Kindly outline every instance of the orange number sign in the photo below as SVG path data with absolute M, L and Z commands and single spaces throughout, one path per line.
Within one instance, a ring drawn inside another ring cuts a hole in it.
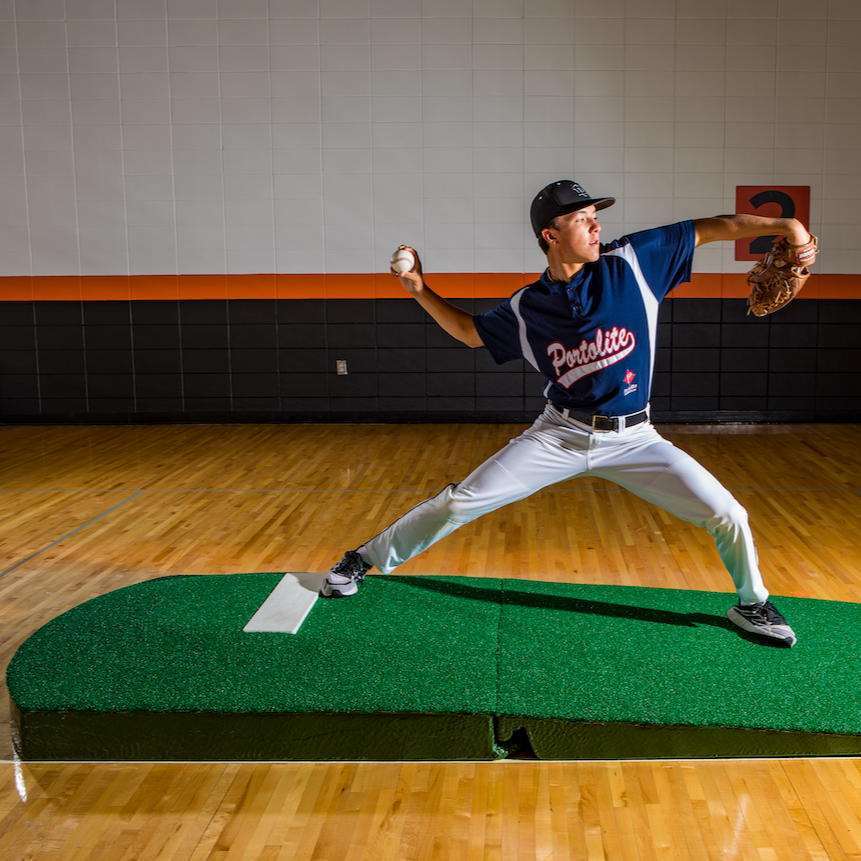
M 809 228 L 810 195 L 810 186 L 736 186 L 736 213 L 760 215 L 768 217 L 795 217 Z M 775 236 L 767 236 L 753 239 L 736 240 L 735 259 L 743 261 L 759 260 L 770 248 Z

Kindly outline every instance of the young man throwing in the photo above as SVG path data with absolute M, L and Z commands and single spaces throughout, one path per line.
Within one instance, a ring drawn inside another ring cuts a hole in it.
M 402 285 L 447 333 L 471 347 L 486 346 L 497 363 L 524 358 L 545 376 L 546 409 L 533 425 L 463 480 L 413 508 L 381 533 L 346 555 L 329 572 L 320 593 L 327 598 L 353 596 L 371 566 L 386 574 L 467 522 L 548 486 L 583 474 L 607 479 L 687 521 L 707 529 L 735 585 L 739 600 L 726 614 L 741 629 L 787 647 L 797 642 L 794 632 L 772 604 L 761 577 L 746 511 L 706 469 L 657 433 L 649 419 L 648 403 L 654 364 L 659 304 L 671 289 L 690 279 L 693 250 L 704 243 L 776 235 L 788 237 L 802 264 L 812 263 L 816 252 L 809 233 L 798 220 L 730 214 L 684 222 L 635 233 L 602 246 L 597 212 L 615 203 L 614 198 L 593 198 L 576 183 L 566 179 L 547 186 L 533 199 L 531 224 L 549 265 L 541 277 L 487 314 L 474 316 L 448 303 L 425 284 L 419 258 L 411 271 L 397 275 Z

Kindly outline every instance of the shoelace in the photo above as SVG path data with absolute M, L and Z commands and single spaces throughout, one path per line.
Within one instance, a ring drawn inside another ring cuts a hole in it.
M 343 577 L 354 578 L 359 582 L 363 581 L 365 574 L 364 566 L 360 555 L 352 552 L 345 555 L 332 569 L 332 573 Z M 357 565 L 361 569 L 357 572 L 355 568 Z
M 763 608 L 766 613 L 766 617 L 769 622 L 774 625 L 785 625 L 786 621 L 771 603 L 767 601 Z
M 764 621 L 771 625 L 785 625 L 786 621 L 771 603 L 767 601 L 759 605 L 755 605 L 749 609 L 752 614 L 757 616 Z

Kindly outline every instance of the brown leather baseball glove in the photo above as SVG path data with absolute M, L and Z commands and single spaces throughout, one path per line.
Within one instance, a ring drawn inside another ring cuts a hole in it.
M 758 316 L 764 316 L 773 313 L 783 307 L 795 298 L 810 275 L 806 264 L 814 262 L 818 247 L 818 238 L 811 233 L 809 241 L 802 245 L 791 245 L 786 238 L 782 238 L 774 243 L 771 250 L 755 265 L 748 275 L 747 282 L 751 291 L 748 297 L 748 312 Z

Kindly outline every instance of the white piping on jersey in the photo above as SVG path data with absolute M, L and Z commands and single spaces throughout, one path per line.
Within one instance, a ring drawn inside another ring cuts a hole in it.
M 617 256 L 628 262 L 640 291 L 647 319 L 648 326 L 650 357 L 649 368 L 650 380 L 646 391 L 650 391 L 655 362 L 659 301 L 652 291 L 641 269 L 635 250 L 631 243 L 604 253 L 604 256 Z
M 520 303 L 526 289 L 526 286 L 513 295 L 510 301 L 510 306 L 518 322 L 518 328 L 521 351 L 524 358 L 537 370 L 541 370 L 537 362 L 533 351 L 528 339 L 527 332 L 527 327 L 520 311 Z

